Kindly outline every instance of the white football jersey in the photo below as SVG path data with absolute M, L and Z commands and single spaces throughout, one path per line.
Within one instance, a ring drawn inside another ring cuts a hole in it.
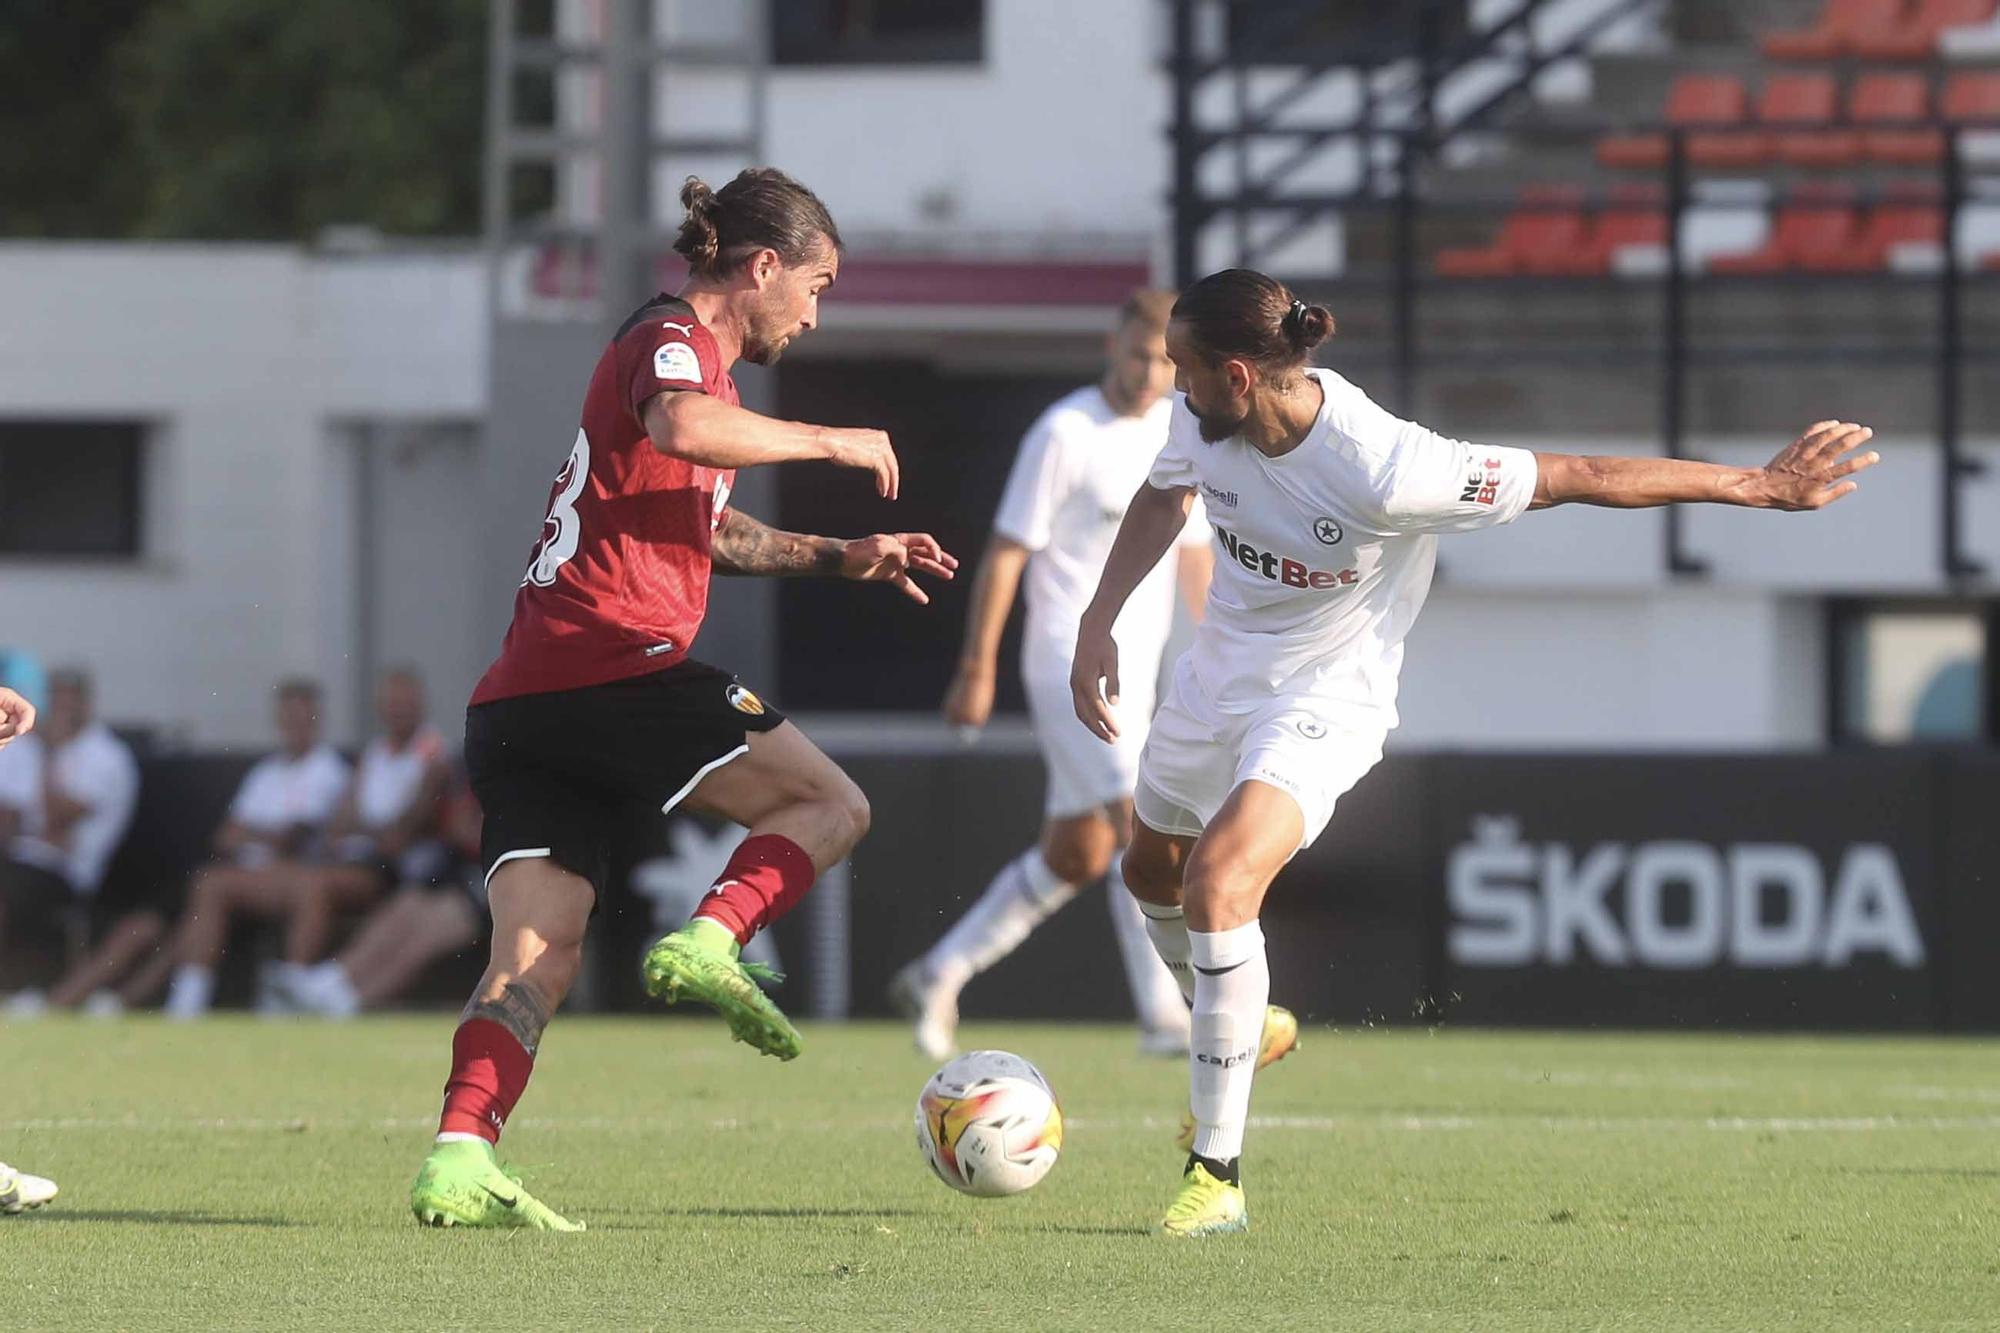
M 1081 614 L 1089 603 L 1130 500 L 1146 479 L 1167 435 L 1173 405 L 1165 396 L 1142 416 L 1119 416 L 1095 385 L 1069 393 L 1046 410 L 1025 434 L 994 520 L 995 531 L 1033 551 L 1025 577 L 1028 608 L 1022 648 L 1023 677 L 1067 680 Z M 1153 680 L 1172 627 L 1176 560 L 1165 557 L 1131 594 L 1113 630 L 1128 676 Z M 1207 529 L 1198 501 L 1181 536 L 1181 546 L 1206 541 Z
M 1301 693 L 1386 710 L 1390 727 L 1405 638 L 1427 596 L 1435 565 L 1436 534 L 1477 529 L 1510 521 L 1526 509 L 1534 494 L 1538 469 L 1532 451 L 1462 443 L 1393 416 L 1336 373 L 1312 369 L 1326 399 L 1314 426 L 1297 449 L 1272 459 L 1239 438 L 1206 444 L 1182 396 L 1175 395 L 1168 441 L 1153 467 L 1148 482 L 1161 489 L 1197 488 L 1214 531 L 1216 563 L 1205 613 L 1187 657 L 1196 681 L 1216 710 L 1243 714 L 1267 705 L 1275 695 Z

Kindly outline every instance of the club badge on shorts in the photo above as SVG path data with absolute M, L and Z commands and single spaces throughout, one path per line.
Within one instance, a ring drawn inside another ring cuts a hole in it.
M 738 711 L 751 716 L 761 716 L 766 712 L 765 705 L 755 693 L 739 684 L 733 683 L 726 689 L 726 698 L 729 704 Z

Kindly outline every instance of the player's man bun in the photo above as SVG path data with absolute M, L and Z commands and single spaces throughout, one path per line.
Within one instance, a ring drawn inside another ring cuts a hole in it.
M 687 214 L 673 246 L 698 277 L 720 277 L 734 270 L 743 260 L 761 249 L 773 249 L 787 265 L 805 263 L 827 245 L 838 251 L 843 243 L 828 209 L 812 191 L 775 168 L 747 168 L 717 191 L 696 177 L 688 177 L 679 195 Z
M 719 250 L 719 235 L 715 219 L 717 203 L 714 191 L 697 177 L 689 176 L 680 192 L 680 200 L 687 215 L 680 228 L 673 249 L 687 260 L 691 267 L 697 270 L 713 265 Z
M 1314 349 L 1333 335 L 1336 323 L 1329 309 L 1299 300 L 1283 283 L 1260 272 L 1241 268 L 1221 271 L 1201 279 L 1183 292 L 1172 308 L 1172 319 L 1183 326 L 1197 351 L 1212 362 L 1240 358 L 1274 375 L 1283 375 L 1304 366 Z

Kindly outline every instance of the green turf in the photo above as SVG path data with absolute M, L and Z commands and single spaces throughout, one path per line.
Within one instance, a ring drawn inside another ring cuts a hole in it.
M 1 1027 L 0 1157 L 58 1178 L 64 1195 L 44 1214 L 0 1221 L 0 1325 L 11 1327 L 502 1328 L 1106 1329 L 1993 1328 L 2000 1322 L 2000 1046 L 1990 1042 L 1307 1031 L 1305 1050 L 1259 1079 L 1247 1172 L 1250 1236 L 1179 1244 L 1150 1235 L 1181 1165 L 1168 1140 L 1186 1076 L 1178 1063 L 1141 1060 L 1125 1029 L 970 1025 L 966 1037 L 1034 1058 L 1061 1092 L 1071 1123 L 1063 1159 L 1043 1186 L 1016 1200 L 961 1199 L 929 1177 L 914 1146 L 909 1110 L 928 1067 L 889 1026 L 808 1029 L 805 1057 L 784 1066 L 727 1043 L 713 1019 L 562 1020 L 551 1032 L 505 1148 L 546 1202 L 592 1227 L 585 1236 L 440 1232 L 416 1228 L 404 1205 L 444 1076 L 449 1017 L 326 1026 L 224 1019 L 197 1026 L 69 1021 Z

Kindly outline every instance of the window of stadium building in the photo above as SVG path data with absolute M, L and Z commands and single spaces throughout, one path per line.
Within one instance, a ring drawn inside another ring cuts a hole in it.
M 984 0 L 788 0 L 772 9 L 773 60 L 779 65 L 980 63 L 983 58 Z
M 135 557 L 141 553 L 141 502 L 145 425 L 136 421 L 0 420 L 0 556 Z
M 1988 662 L 1996 612 L 1981 604 L 1927 603 L 1907 606 L 1855 605 L 1838 609 L 1833 640 L 1835 680 L 1834 735 L 1840 741 L 1880 744 L 1915 742 L 1977 742 L 1993 733 L 1992 680 Z

